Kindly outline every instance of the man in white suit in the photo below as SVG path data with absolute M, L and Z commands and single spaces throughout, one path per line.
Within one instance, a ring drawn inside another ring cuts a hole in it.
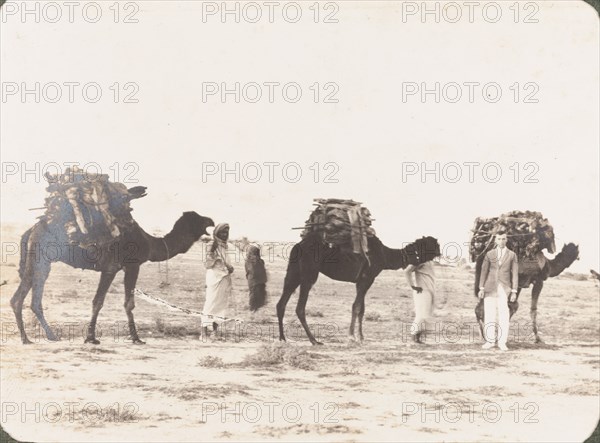
M 494 348 L 496 341 L 500 350 L 506 351 L 509 326 L 509 310 L 508 306 L 509 294 L 511 303 L 515 301 L 518 285 L 518 260 L 516 254 L 506 247 L 507 235 L 505 231 L 499 231 L 495 236 L 496 248 L 487 253 L 484 260 L 481 273 L 479 292 L 479 298 L 484 298 L 484 334 L 486 342 L 481 348 L 489 349 Z

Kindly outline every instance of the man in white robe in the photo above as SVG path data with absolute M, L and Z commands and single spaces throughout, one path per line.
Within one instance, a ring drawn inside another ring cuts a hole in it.
M 228 307 L 232 289 L 232 282 L 231 275 L 233 268 L 229 261 L 228 252 L 229 225 L 226 223 L 221 223 L 216 226 L 213 232 L 213 240 L 208 246 L 205 260 L 206 274 L 206 298 L 204 306 L 203 313 L 206 317 L 202 317 L 202 336 L 207 337 L 211 324 L 214 331 L 224 322 L 227 315 Z

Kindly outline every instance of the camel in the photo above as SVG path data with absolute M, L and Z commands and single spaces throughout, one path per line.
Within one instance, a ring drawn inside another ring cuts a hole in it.
M 570 243 L 563 246 L 561 252 L 556 255 L 554 259 L 550 260 L 541 252 L 532 260 L 519 258 L 519 286 L 517 290 L 516 299 L 514 302 L 509 302 L 509 310 L 511 319 L 516 312 L 519 306 L 518 302 L 519 294 L 523 288 L 528 288 L 533 282 L 530 314 L 536 343 L 544 343 L 540 337 L 537 322 L 537 310 L 538 302 L 543 286 L 545 280 L 549 277 L 554 277 L 558 275 L 571 265 L 574 261 L 578 259 L 579 251 L 578 245 Z M 483 337 L 484 317 L 484 311 L 483 300 L 479 299 L 479 301 L 475 308 L 476 317 L 479 324 L 482 337 Z M 475 285 L 474 289 L 476 297 L 479 291 L 479 281 L 484 258 L 484 254 L 476 260 Z
M 356 284 L 356 297 L 352 307 L 352 313 L 349 334 L 351 340 L 364 341 L 362 325 L 365 308 L 365 296 L 375 279 L 383 269 L 396 270 L 412 264 L 421 264 L 440 255 L 440 248 L 437 240 L 432 237 L 424 237 L 402 249 L 392 249 L 387 247 L 375 236 L 368 238 L 368 262 L 362 255 L 340 249 L 338 246 L 326 244 L 316 232 L 311 232 L 292 248 L 285 278 L 283 292 L 277 306 L 280 340 L 285 341 L 283 322 L 286 306 L 291 296 L 299 285 L 300 289 L 296 313 L 312 345 L 322 345 L 311 332 L 306 321 L 305 309 L 310 290 L 315 283 L 320 273 L 338 281 L 351 282 Z M 358 318 L 358 337 L 354 334 L 355 324 Z
M 124 229 L 120 236 L 94 250 L 86 249 L 70 244 L 63 224 L 50 222 L 42 219 L 24 233 L 21 239 L 21 253 L 19 269 L 20 283 L 10 302 L 14 312 L 23 344 L 31 344 L 25 332 L 22 317 L 22 307 L 29 290 L 32 289 L 32 300 L 31 307 L 44 330 L 48 339 L 52 341 L 59 340 L 44 318 L 42 303 L 44 285 L 49 275 L 52 262 L 60 261 L 72 267 L 101 272 L 100 281 L 92 305 L 92 314 L 85 343 L 100 344 L 95 335 L 97 317 L 103 305 L 106 294 L 117 272 L 124 269 L 125 301 L 124 306 L 128 320 L 130 336 L 134 344 L 145 344 L 138 337 L 133 315 L 134 304 L 134 292 L 141 264 L 147 261 L 155 262 L 169 259 L 188 250 L 201 236 L 206 234 L 206 228 L 214 225 L 212 219 L 201 216 L 195 212 L 185 212 L 176 222 L 172 230 L 162 238 L 154 237 L 148 234 L 134 221 L 130 228 Z

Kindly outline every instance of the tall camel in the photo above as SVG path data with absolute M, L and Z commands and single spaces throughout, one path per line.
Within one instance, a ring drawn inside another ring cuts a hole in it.
M 21 282 L 10 302 L 14 312 L 23 344 L 31 343 L 24 329 L 22 314 L 23 303 L 30 289 L 32 289 L 32 300 L 31 307 L 44 330 L 48 339 L 54 341 L 59 339 L 50 328 L 44 317 L 42 306 L 44 285 L 49 275 L 52 262 L 60 261 L 72 267 L 96 271 L 101 273 L 100 281 L 93 301 L 91 318 L 85 343 L 100 344 L 95 336 L 96 322 L 107 292 L 118 270 L 124 269 L 125 301 L 124 305 L 128 321 L 130 336 L 134 344 L 145 344 L 138 337 L 133 314 L 134 304 L 134 292 L 141 264 L 147 261 L 163 261 L 188 251 L 195 241 L 206 233 L 206 228 L 214 225 L 212 219 L 201 216 L 195 212 L 185 212 L 176 222 L 172 230 L 162 238 L 154 237 L 148 234 L 135 222 L 118 237 L 96 250 L 86 249 L 70 244 L 63 223 L 53 223 L 41 220 L 23 234 L 21 241 L 21 253 L 19 271 Z
M 337 246 L 325 244 L 318 234 L 313 232 L 308 234 L 292 248 L 289 261 L 282 295 L 277 305 L 280 340 L 285 341 L 283 322 L 286 306 L 293 292 L 300 286 L 300 290 L 296 313 L 312 345 L 320 345 L 311 332 L 306 322 L 305 309 L 310 290 L 321 273 L 336 281 L 352 282 L 356 284 L 356 297 L 352 307 L 352 314 L 349 333 L 351 339 L 357 339 L 354 333 L 356 321 L 358 317 L 358 340 L 363 341 L 362 323 L 365 307 L 365 295 L 380 272 L 385 269 L 396 270 L 428 261 L 440 255 L 440 248 L 437 240 L 432 237 L 424 237 L 402 249 L 392 249 L 387 247 L 375 236 L 368 239 L 368 261 L 358 254 L 344 251 Z
M 571 265 L 579 257 L 579 249 L 577 245 L 570 243 L 563 246 L 561 252 L 556 255 L 554 259 L 550 260 L 541 252 L 532 260 L 520 258 L 519 263 L 519 286 L 517 290 L 517 298 L 515 302 L 509 303 L 510 318 L 514 315 L 519 307 L 518 298 L 520 293 L 523 288 L 528 288 L 533 282 L 530 314 L 536 343 L 541 343 L 543 342 L 539 335 L 537 320 L 537 308 L 539 297 L 543 288 L 544 282 L 548 277 L 554 277 L 558 275 Z M 479 283 L 484 257 L 484 253 L 476 260 L 475 284 L 474 288 L 476 297 L 479 291 Z M 483 301 L 481 298 L 475 308 L 476 317 L 479 324 L 481 333 L 483 338 L 484 316 L 484 310 Z

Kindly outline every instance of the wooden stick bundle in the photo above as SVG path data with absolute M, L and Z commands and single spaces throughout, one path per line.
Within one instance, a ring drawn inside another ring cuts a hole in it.
M 477 217 L 474 222 L 473 233 L 470 244 L 470 255 L 472 262 L 494 247 L 493 237 L 500 230 L 506 231 L 508 239 L 507 246 L 520 257 L 532 258 L 545 248 L 551 253 L 555 253 L 555 240 L 552 226 L 540 212 L 528 211 L 512 211 L 497 217 L 489 218 Z

